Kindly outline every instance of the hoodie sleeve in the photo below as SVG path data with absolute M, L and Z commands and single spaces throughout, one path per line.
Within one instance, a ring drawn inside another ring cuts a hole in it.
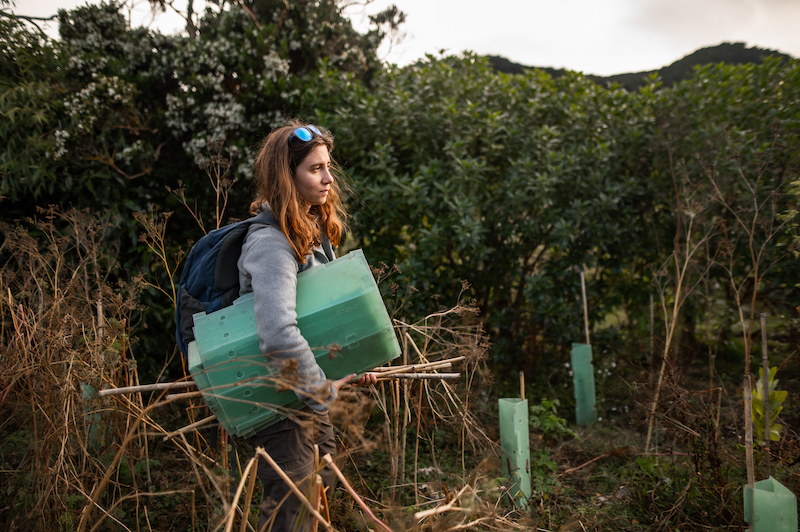
M 254 226 L 247 235 L 238 263 L 240 275 L 240 293 L 254 292 L 254 305 L 261 350 L 290 383 L 298 397 L 314 410 L 323 411 L 336 399 L 337 392 L 332 382 L 328 381 L 324 372 L 317 363 L 308 343 L 302 335 L 297 325 L 296 302 L 297 275 L 299 266 L 289 242 L 280 230 L 272 226 Z

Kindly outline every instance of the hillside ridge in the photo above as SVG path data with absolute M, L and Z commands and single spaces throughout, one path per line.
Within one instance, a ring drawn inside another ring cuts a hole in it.
M 718 45 L 701 48 L 660 69 L 603 76 L 591 74 L 585 75 L 601 85 L 619 84 L 629 90 L 634 91 L 645 85 L 652 74 L 657 73 L 661 78 L 663 86 L 670 86 L 679 81 L 689 78 L 694 67 L 698 65 L 723 62 L 731 65 L 753 63 L 759 63 L 768 57 L 773 56 L 785 61 L 795 59 L 789 55 L 776 50 L 760 48 L 756 46 L 749 47 L 743 42 L 724 42 Z M 554 77 L 558 77 L 564 74 L 567 70 L 548 67 L 540 67 L 528 66 L 515 63 L 502 56 L 485 56 L 496 71 L 511 74 L 521 74 L 528 70 L 542 70 Z

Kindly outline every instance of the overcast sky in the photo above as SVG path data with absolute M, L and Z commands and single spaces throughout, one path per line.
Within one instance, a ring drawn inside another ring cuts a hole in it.
M 354 5 L 347 10 L 356 25 L 364 31 L 367 27 L 366 15 L 374 13 L 393 3 L 406 13 L 405 39 L 391 50 L 382 49 L 383 58 L 389 62 L 404 65 L 443 49 L 450 53 L 471 50 L 482 55 L 500 55 L 523 65 L 563 68 L 599 75 L 607 75 L 656 69 L 669 64 L 699 48 L 726 42 L 744 42 L 751 46 L 774 49 L 800 58 L 800 0 L 494 0 L 488 1 L 458 0 L 375 0 L 365 8 Z M 27 15 L 48 16 L 63 8 L 85 4 L 87 0 L 16 0 L 15 13 Z M 149 25 L 167 34 L 183 27 L 180 18 L 164 14 L 158 15 L 153 23 L 146 0 L 135 0 L 139 3 L 132 13 L 132 23 Z

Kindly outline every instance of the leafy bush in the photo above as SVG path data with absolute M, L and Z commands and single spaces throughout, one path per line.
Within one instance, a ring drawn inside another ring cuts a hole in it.
M 560 404 L 558 400 L 551 401 L 543 397 L 539 405 L 534 405 L 530 407 L 530 424 L 531 428 L 540 431 L 543 437 L 543 444 L 547 446 L 547 442 L 567 437 L 577 438 L 577 434 L 567 426 L 566 420 L 557 415 L 557 409 Z

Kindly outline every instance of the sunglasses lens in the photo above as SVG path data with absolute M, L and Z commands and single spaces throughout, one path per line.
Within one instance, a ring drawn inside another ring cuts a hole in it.
M 295 130 L 294 133 L 295 136 L 304 142 L 310 141 L 312 137 L 312 133 L 308 128 L 304 127 L 300 127 Z

